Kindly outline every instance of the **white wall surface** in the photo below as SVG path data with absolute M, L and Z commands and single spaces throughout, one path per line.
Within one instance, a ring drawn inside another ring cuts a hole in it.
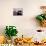
M 23 34 L 25 36 L 31 36 L 31 34 L 35 33 L 36 35 L 36 29 L 40 29 L 42 28 L 38 26 L 38 24 L 35 19 L 36 15 L 41 13 L 40 8 L 40 6 L 45 5 L 46 5 L 46 0 L 0 0 L 0 32 L 1 34 L 4 33 L 4 29 L 6 25 L 15 25 L 17 27 L 18 31 L 19 31 L 18 36 L 21 36 Z M 13 16 L 13 8 L 23 8 L 23 16 Z M 43 27 L 43 29 L 44 29 L 44 28 Z M 46 30 L 46 29 L 45 28 L 45 30 Z M 40 37 L 41 37 L 41 36 L 40 35 Z

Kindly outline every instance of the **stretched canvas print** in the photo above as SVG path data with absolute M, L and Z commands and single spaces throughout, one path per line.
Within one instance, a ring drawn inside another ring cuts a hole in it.
M 14 8 L 13 11 L 13 16 L 22 16 L 23 14 L 23 9 L 21 8 Z

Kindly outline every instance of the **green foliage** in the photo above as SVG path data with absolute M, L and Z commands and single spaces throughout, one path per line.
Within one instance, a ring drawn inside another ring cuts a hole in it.
M 6 30 L 5 28 L 6 32 L 5 31 L 6 37 L 7 35 L 10 39 L 12 36 L 16 36 L 18 32 L 19 31 L 17 31 L 15 26 L 6 26 Z
M 43 17 L 41 16 L 37 16 L 36 19 L 39 19 L 37 20 L 42 21 L 43 19 Z
M 45 21 L 46 19 L 46 14 L 45 16 Z
M 40 21 L 44 21 L 42 20 L 46 19 L 46 14 L 43 14 L 36 16 L 36 19 Z

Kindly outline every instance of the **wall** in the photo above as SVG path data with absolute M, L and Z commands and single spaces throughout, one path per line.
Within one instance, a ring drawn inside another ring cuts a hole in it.
M 21 36 L 23 34 L 24 36 L 31 36 L 31 34 L 36 33 L 36 29 L 42 29 L 42 28 L 39 27 L 38 23 L 36 22 L 35 17 L 37 14 L 40 14 L 41 12 L 40 8 L 39 8 L 41 5 L 46 5 L 46 0 L 0 0 L 0 32 L 1 34 L 4 33 L 4 30 L 6 25 L 15 25 L 17 28 L 19 32 L 18 34 L 18 36 Z M 23 8 L 23 16 L 13 16 L 13 8 Z M 44 28 L 43 29 L 44 29 Z M 45 29 L 46 30 L 46 29 Z M 2 33 L 1 32 L 2 32 Z

